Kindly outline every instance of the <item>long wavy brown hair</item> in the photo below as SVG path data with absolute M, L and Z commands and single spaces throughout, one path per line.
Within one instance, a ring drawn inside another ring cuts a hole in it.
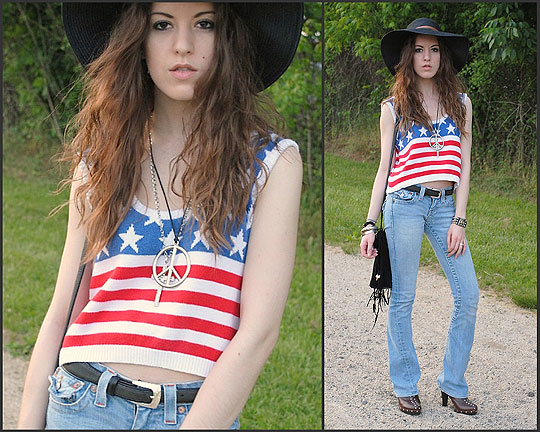
M 216 15 L 215 64 L 203 82 L 198 83 L 195 93 L 195 107 L 192 119 L 193 128 L 188 135 L 184 148 L 173 164 L 173 192 L 185 201 L 191 200 L 192 212 L 214 252 L 230 247 L 229 239 L 232 227 L 243 219 L 256 178 L 255 166 L 267 169 L 255 155 L 270 141 L 270 132 L 278 132 L 283 120 L 269 99 L 258 92 L 262 87 L 256 71 L 257 65 L 252 37 L 245 23 L 229 4 L 215 4 Z M 154 101 L 154 85 L 146 70 L 143 58 L 143 45 L 148 29 L 150 4 L 134 3 L 126 6 L 112 32 L 108 44 L 101 55 L 90 64 L 84 77 L 82 107 L 69 126 L 75 137 L 67 140 L 60 160 L 71 162 L 70 177 L 62 181 L 59 191 L 74 181 L 75 172 L 82 161 L 86 169 L 86 179 L 75 192 L 75 202 L 88 238 L 88 251 L 84 259 L 89 262 L 112 238 L 130 207 L 141 178 L 141 162 L 148 154 L 148 129 Z M 181 177 L 181 190 L 176 190 L 174 186 L 179 174 L 179 161 L 184 161 L 186 168 Z
M 404 45 L 399 62 L 395 68 L 396 72 L 394 83 L 391 90 L 391 94 L 394 98 L 394 105 L 396 110 L 401 116 L 399 127 L 403 133 L 412 126 L 412 121 L 422 125 L 432 132 L 432 122 L 422 103 L 422 96 L 415 83 L 416 77 L 413 64 L 413 58 L 415 51 L 415 36 L 410 36 Z M 465 121 L 466 109 L 464 104 L 460 101 L 458 93 L 464 91 L 464 87 L 457 75 L 451 59 L 451 53 L 445 43 L 443 38 L 438 38 L 440 53 L 440 66 L 433 79 L 441 103 L 442 111 L 449 115 L 453 119 L 461 133 L 465 136 Z

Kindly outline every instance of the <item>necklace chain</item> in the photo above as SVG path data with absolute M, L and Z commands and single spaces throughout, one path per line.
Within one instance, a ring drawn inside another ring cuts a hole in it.
M 158 306 L 160 301 L 161 293 L 163 288 L 174 288 L 181 284 L 188 276 L 191 266 L 190 258 L 187 251 L 179 245 L 184 227 L 191 211 L 191 200 L 189 200 L 186 207 L 184 207 L 178 234 L 175 233 L 172 215 L 165 191 L 153 158 L 151 132 L 149 132 L 150 160 L 150 169 L 154 199 L 163 246 L 159 253 L 155 257 L 152 268 L 153 278 L 159 284 L 154 301 L 154 306 Z M 157 191 L 156 176 L 163 193 L 167 207 L 174 236 L 174 241 L 172 246 L 165 246 L 165 240 L 166 240 L 163 223 L 159 206 L 159 199 Z M 175 260 L 177 256 L 183 256 L 186 264 L 184 275 L 180 275 L 175 267 Z M 161 271 L 158 272 L 159 262 L 162 257 L 165 260 Z
M 151 132 L 149 132 L 150 154 L 150 168 L 152 187 L 156 211 L 158 216 L 161 239 L 165 247 L 165 234 L 159 206 L 159 200 L 157 190 L 156 175 L 157 177 L 163 192 L 168 210 L 172 228 L 174 235 L 174 243 L 178 244 L 180 240 L 187 217 L 191 210 L 191 201 L 189 201 L 187 206 L 184 210 L 181 221 L 181 224 L 177 235 L 174 231 L 174 227 L 172 215 L 168 203 L 162 183 L 154 163 L 152 149 L 152 139 Z

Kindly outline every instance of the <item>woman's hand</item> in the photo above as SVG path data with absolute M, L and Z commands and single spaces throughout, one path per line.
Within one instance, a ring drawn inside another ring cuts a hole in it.
M 373 245 L 375 238 L 375 234 L 373 233 L 366 233 L 362 238 L 360 246 L 361 253 L 363 257 L 371 259 L 377 256 L 377 249 L 373 249 Z
M 465 228 L 459 226 L 453 223 L 452 223 L 448 231 L 447 236 L 447 243 L 448 257 L 455 254 L 456 259 L 459 255 L 463 255 L 466 249 Z

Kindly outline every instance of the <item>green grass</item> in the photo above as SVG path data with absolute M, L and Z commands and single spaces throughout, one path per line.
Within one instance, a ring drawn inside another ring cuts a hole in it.
M 536 208 L 535 197 L 517 187 L 513 190 L 496 188 L 497 173 L 473 175 L 467 213 L 468 224 L 467 237 L 471 249 L 480 286 L 508 296 L 519 306 L 530 308 L 537 308 L 536 247 L 537 243 Z M 378 162 L 360 162 L 326 152 L 324 161 L 325 167 L 325 243 L 341 246 L 346 253 L 359 253 L 360 233 L 359 225 L 364 221 L 368 210 L 372 184 L 378 166 Z M 422 243 L 421 264 L 427 266 L 440 266 L 426 238 Z M 485 187 L 486 183 L 491 185 L 490 189 Z
M 68 190 L 58 197 L 52 193 L 56 188 L 59 177 L 49 160 L 51 152 L 34 147 L 14 148 L 15 141 L 4 138 L 3 175 L 3 313 L 4 345 L 11 354 L 28 358 L 36 339 L 42 321 L 52 297 L 62 253 L 67 223 L 67 207 L 51 218 L 47 218 L 49 210 L 68 199 Z M 277 345 L 269 359 L 240 418 L 242 429 L 266 428 L 271 429 L 320 429 L 322 412 L 321 378 L 322 364 L 322 294 L 321 221 L 320 198 L 305 192 L 303 199 L 295 271 Z

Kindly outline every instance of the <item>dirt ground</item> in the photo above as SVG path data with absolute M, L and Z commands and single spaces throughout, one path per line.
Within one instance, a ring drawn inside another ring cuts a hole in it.
M 442 273 L 425 269 L 420 271 L 413 314 L 414 341 L 422 373 L 419 385 L 419 394 L 422 404 L 422 413 L 418 416 L 410 416 L 399 411 L 388 374 L 386 335 L 386 310 L 381 314 L 373 331 L 373 311 L 366 304 L 370 294 L 369 281 L 373 262 L 358 255 L 346 255 L 338 248 L 326 246 L 325 250 L 324 331 L 324 392 L 324 423 L 326 429 L 523 429 L 537 429 L 537 312 L 520 308 L 507 299 L 481 290 L 474 343 L 466 376 L 468 382 L 470 399 L 479 406 L 479 414 L 472 416 L 454 413 L 450 402 L 447 407 L 442 407 L 436 380 L 441 368 L 452 305 L 452 298 L 449 285 Z

